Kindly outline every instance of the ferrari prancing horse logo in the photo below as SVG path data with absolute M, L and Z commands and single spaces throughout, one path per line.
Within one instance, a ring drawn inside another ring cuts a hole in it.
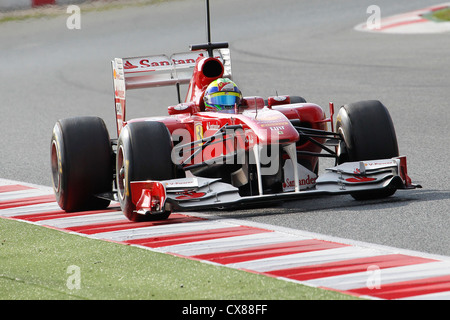
M 202 123 L 195 123 L 194 132 L 195 130 L 195 136 L 196 140 L 202 140 L 203 138 L 203 130 Z

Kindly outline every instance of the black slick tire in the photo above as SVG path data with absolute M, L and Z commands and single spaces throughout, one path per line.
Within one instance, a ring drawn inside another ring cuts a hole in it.
M 118 139 L 116 164 L 118 197 L 124 214 L 130 221 L 139 221 L 160 220 L 167 219 L 171 211 L 146 215 L 135 212 L 136 208 L 130 191 L 130 182 L 134 181 L 157 180 L 166 180 L 175 178 L 175 167 L 171 161 L 172 143 L 170 134 L 166 126 L 162 123 L 154 121 L 131 122 L 123 128 Z
M 374 100 L 367 100 L 345 105 L 340 109 L 337 117 L 336 130 L 344 139 L 340 144 L 338 150 L 338 163 L 369 160 L 383 159 L 387 159 L 398 156 L 399 152 L 395 130 L 391 117 L 386 107 L 380 101 Z M 355 199 L 362 200 L 386 197 L 395 193 L 396 188 L 392 187 L 375 192 L 360 192 L 351 194 Z
M 112 192 L 113 173 L 112 166 L 112 149 L 108 131 L 103 120 L 97 117 L 77 117 L 59 120 L 54 126 L 51 141 L 51 166 L 53 186 L 57 202 L 62 209 L 68 212 L 90 210 L 104 209 L 110 204 L 110 200 L 96 197 L 97 194 L 108 193 Z

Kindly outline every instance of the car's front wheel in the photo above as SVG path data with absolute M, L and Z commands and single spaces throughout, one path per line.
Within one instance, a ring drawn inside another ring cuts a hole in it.
M 379 101 L 373 99 L 368 101 L 362 101 L 345 105 L 340 109 L 337 118 L 336 129 L 343 139 L 338 148 L 338 163 L 367 160 L 386 159 L 397 157 L 399 153 L 396 135 L 391 117 L 386 107 Z M 354 198 L 359 200 L 385 197 L 395 194 L 396 187 L 389 187 L 378 191 L 364 191 L 351 194 Z
M 160 220 L 168 218 L 170 211 L 145 215 L 136 212 L 136 207 L 135 202 L 139 199 L 132 199 L 130 183 L 134 181 L 159 180 L 166 180 L 175 178 L 175 167 L 171 160 L 172 142 L 169 131 L 163 123 L 152 121 L 146 121 L 142 122 L 135 122 L 130 123 L 123 128 L 121 132 L 118 140 L 116 162 L 116 171 L 118 195 L 122 210 L 126 217 L 131 221 Z

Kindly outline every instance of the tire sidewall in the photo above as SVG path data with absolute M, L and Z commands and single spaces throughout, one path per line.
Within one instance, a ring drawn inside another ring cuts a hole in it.
M 62 134 L 61 125 L 58 121 L 53 128 L 51 143 L 51 155 L 52 161 L 51 165 L 52 169 L 52 180 L 53 188 L 58 205 L 63 209 L 68 208 L 68 197 L 65 195 L 70 193 L 69 187 L 67 183 L 67 175 L 68 177 L 67 166 L 66 153 L 64 149 L 64 145 L 62 144 L 63 138 Z
M 127 218 L 133 221 L 137 219 L 134 219 L 133 211 L 136 209 L 131 198 L 130 183 L 131 179 L 129 178 L 134 175 L 129 171 L 133 170 L 133 154 L 131 146 L 131 140 L 129 130 L 131 125 L 127 125 L 121 132 L 118 140 L 116 162 L 116 166 L 117 178 L 116 182 L 118 194 L 119 201 L 123 212 Z M 124 177 L 120 177 L 121 174 Z

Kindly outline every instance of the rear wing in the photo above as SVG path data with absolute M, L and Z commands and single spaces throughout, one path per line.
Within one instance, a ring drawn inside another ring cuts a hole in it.
M 189 52 L 173 54 L 172 56 L 162 55 L 122 58 L 116 58 L 111 61 L 112 65 L 116 115 L 118 134 L 119 134 L 125 120 L 126 98 L 126 90 L 155 87 L 174 85 L 189 84 L 198 58 L 203 57 L 208 57 L 208 50 L 198 50 Z M 213 50 L 213 56 L 221 61 L 224 67 L 224 77 L 231 78 L 231 61 L 229 49 L 225 48 Z
M 196 51 L 174 54 L 170 56 L 164 55 L 147 56 L 126 58 L 115 58 L 112 62 L 113 71 L 122 75 L 125 81 L 125 90 L 181 84 L 189 84 L 196 62 L 199 57 L 207 56 L 207 50 L 200 51 Z M 224 76 L 231 77 L 231 63 L 229 49 L 219 49 L 214 51 L 214 57 L 220 59 L 224 66 Z

